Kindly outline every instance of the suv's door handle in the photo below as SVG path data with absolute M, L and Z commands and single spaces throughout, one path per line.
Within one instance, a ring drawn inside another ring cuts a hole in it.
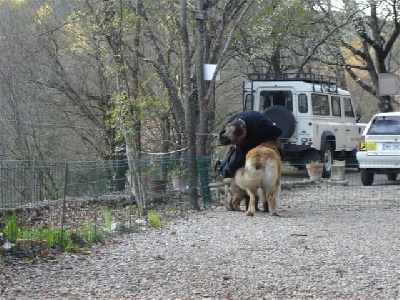
M 350 131 L 350 129 L 346 129 L 346 131 Z

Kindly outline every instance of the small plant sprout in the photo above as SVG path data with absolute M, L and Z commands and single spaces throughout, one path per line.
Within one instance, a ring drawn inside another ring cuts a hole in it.
M 104 209 L 103 211 L 103 215 L 105 220 L 105 228 L 107 232 L 111 232 L 112 230 L 112 218 L 111 213 L 108 209 Z
M 152 211 L 151 210 L 148 214 L 148 218 L 150 222 L 150 226 L 156 229 L 160 228 L 165 226 L 164 222 L 162 222 L 160 216 L 156 213 Z
M 10 243 L 11 242 L 15 242 L 19 237 L 19 235 L 20 231 L 18 222 L 15 211 L 14 210 L 11 216 L 12 217 L 7 217 L 7 216 L 4 212 L 3 216 L 6 224 L 4 229 L 3 230 L 4 235 L 6 236 Z

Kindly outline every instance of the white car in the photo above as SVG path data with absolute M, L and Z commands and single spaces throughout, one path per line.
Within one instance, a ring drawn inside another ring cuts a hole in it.
M 361 181 L 364 186 L 368 186 L 372 185 L 374 178 L 374 174 L 387 174 L 388 180 L 396 180 L 398 173 L 400 173 L 400 112 L 392 112 L 388 113 L 380 113 L 373 116 L 363 132 L 360 140 L 358 150 L 356 155 L 361 173 Z
M 356 165 L 356 154 L 359 140 L 366 125 L 358 123 L 361 116 L 359 111 L 355 109 L 351 94 L 338 86 L 338 78 L 316 74 L 300 73 L 272 73 L 268 72 L 247 74 L 247 80 L 243 86 L 243 110 L 255 110 L 264 114 L 283 131 L 279 138 L 285 146 L 285 161 L 300 169 L 305 169 L 306 164 L 312 161 L 320 161 L 324 163 L 323 177 L 329 178 L 331 174 L 331 168 L 334 160 L 345 160 L 347 166 Z

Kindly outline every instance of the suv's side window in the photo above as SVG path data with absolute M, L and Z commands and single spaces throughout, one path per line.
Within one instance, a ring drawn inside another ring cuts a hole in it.
M 247 110 L 252 110 L 254 105 L 254 98 L 252 94 L 246 94 L 245 97 L 244 108 L 242 109 Z
M 307 95 L 305 94 L 299 94 L 298 99 L 298 111 L 301 113 L 307 113 L 308 111 L 308 106 Z
M 328 99 L 328 95 L 311 94 L 313 95 L 311 95 L 313 114 L 316 115 L 329 116 L 330 114 L 329 103 Z
M 336 96 L 332 96 L 331 99 L 332 111 L 332 115 L 335 116 L 341 116 L 341 112 L 340 97 Z
M 351 101 L 351 98 L 347 97 L 345 97 L 343 98 L 344 106 L 345 116 L 348 117 L 354 117 L 354 113 Z

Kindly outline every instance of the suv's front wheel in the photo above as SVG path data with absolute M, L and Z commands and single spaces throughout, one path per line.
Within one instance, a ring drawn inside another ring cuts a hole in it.
M 361 181 L 364 186 L 371 186 L 373 182 L 374 178 L 374 172 L 368 169 L 361 169 Z

